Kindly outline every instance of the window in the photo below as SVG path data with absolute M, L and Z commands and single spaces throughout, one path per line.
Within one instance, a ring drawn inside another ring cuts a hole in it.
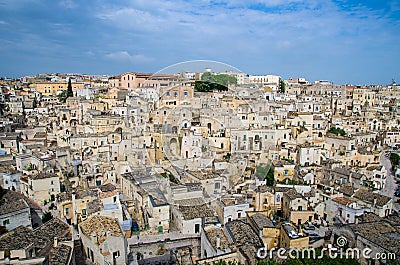
M 3 226 L 9 225 L 10 223 L 9 219 L 5 219 L 7 220 L 3 220 Z
M 168 90 L 166 93 L 166 96 L 170 97 L 168 96 L 170 96 L 170 92 Z
M 52 181 L 54 180 L 50 181 L 50 185 L 54 185 L 54 181 Z
M 174 93 L 174 97 L 178 97 L 178 92 L 175 91 Z
M 69 213 L 69 208 L 65 208 L 65 214 L 68 215 Z
M 199 233 L 200 231 L 200 224 L 195 224 L 195 233 Z
M 188 97 L 188 92 L 186 91 L 184 91 L 184 97 Z

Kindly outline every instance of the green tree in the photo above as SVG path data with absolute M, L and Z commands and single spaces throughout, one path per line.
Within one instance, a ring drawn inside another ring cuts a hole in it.
M 256 169 L 256 174 L 259 179 L 262 179 L 267 181 L 267 186 L 273 186 L 274 184 L 274 171 L 273 167 L 265 166 L 257 166 Z
M 331 133 L 337 135 L 345 136 L 346 134 L 345 130 L 340 128 L 333 127 L 329 129 L 328 132 L 329 133 Z
M 59 94 L 58 93 L 58 98 L 61 103 L 65 103 L 68 97 L 73 97 L 73 92 L 72 88 L 71 79 L 69 79 L 68 82 L 67 89 L 63 91 Z
M 390 160 L 392 165 L 392 169 L 393 168 L 399 165 L 400 160 L 400 156 L 396 153 L 390 153 Z
M 286 85 L 285 83 L 282 79 L 280 82 L 280 89 L 281 93 L 285 93 L 286 89 L 285 91 Z
M 45 223 L 51 220 L 52 218 L 53 220 L 53 217 L 51 213 L 50 212 L 46 212 L 42 217 L 42 222 Z
M 73 97 L 73 93 L 71 81 L 71 78 L 69 78 L 67 87 L 67 91 L 66 94 L 67 98 L 69 97 Z
M 228 261 L 220 260 L 222 261 L 214 262 L 213 265 L 243 265 L 243 264 L 237 261 Z
M 279 263 L 274 260 L 263 260 L 261 261 L 260 261 L 256 264 L 259 265 L 279 265 Z
M 221 91 L 225 91 L 229 89 L 228 88 L 229 84 L 237 84 L 237 80 L 236 77 L 226 74 L 219 74 L 217 75 L 210 72 L 206 72 L 204 73 L 203 73 L 200 80 L 195 81 L 195 83 L 194 88 L 196 92 L 211 92 L 215 90 Z

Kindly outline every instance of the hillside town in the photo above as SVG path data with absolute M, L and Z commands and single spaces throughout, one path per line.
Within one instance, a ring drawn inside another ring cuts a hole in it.
M 369 248 L 372 256 L 386 254 L 379 260 L 362 256 L 355 258 L 360 264 L 400 264 L 400 88 L 394 80 L 387 85 L 355 85 L 335 84 L 326 80 L 310 82 L 304 78 L 283 79 L 276 75 L 252 75 L 236 71 L 217 72 L 207 69 L 201 72 L 159 73 L 155 74 L 128 72 L 119 75 L 47 74 L 0 80 L 0 264 L 108 264 L 112 265 L 183 264 L 217 264 L 222 261 L 233 261 L 243 264 L 256 265 L 265 259 L 258 255 L 259 250 L 336 247 Z M 274 256 L 268 258 L 282 265 L 286 261 Z M 338 238 L 345 239 L 344 244 L 338 244 Z

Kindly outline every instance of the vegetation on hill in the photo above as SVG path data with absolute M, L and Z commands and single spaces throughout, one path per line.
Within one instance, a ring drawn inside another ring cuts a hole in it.
M 282 80 L 281 79 L 280 86 L 280 91 L 281 93 L 285 93 L 286 89 L 286 85 L 284 81 Z
M 274 184 L 274 170 L 272 167 L 268 166 L 257 166 L 256 169 L 255 173 L 258 178 L 261 179 L 266 180 L 267 182 L 267 186 L 273 186 Z
M 68 97 L 73 97 L 73 92 L 72 88 L 71 79 L 69 79 L 68 82 L 67 89 L 61 92 L 58 96 L 59 101 L 63 103 L 65 103 Z
M 392 168 L 396 168 L 395 167 L 399 166 L 400 160 L 400 156 L 396 153 L 390 153 L 390 157 L 389 158 L 391 162 L 392 166 Z
M 340 128 L 333 127 L 329 129 L 328 132 L 329 133 L 335 134 L 336 135 L 345 136 L 346 134 L 345 130 Z
M 230 84 L 237 84 L 237 80 L 236 77 L 226 74 L 215 74 L 208 72 L 207 72 L 202 75 L 201 80 L 199 80 L 195 81 L 195 85 L 194 88 L 196 92 L 211 92 L 215 90 L 222 91 L 227 91 Z

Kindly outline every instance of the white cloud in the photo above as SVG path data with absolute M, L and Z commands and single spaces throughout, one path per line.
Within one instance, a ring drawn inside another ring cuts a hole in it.
M 140 63 L 149 63 L 155 60 L 153 59 L 155 58 L 148 57 L 142 54 L 135 54 L 131 55 L 129 52 L 125 51 L 117 51 L 115 52 L 109 53 L 105 55 L 105 58 L 116 61 L 121 62 Z
M 76 3 L 72 0 L 61 0 L 59 3 L 59 4 L 62 8 L 71 9 L 78 7 L 78 4 Z

